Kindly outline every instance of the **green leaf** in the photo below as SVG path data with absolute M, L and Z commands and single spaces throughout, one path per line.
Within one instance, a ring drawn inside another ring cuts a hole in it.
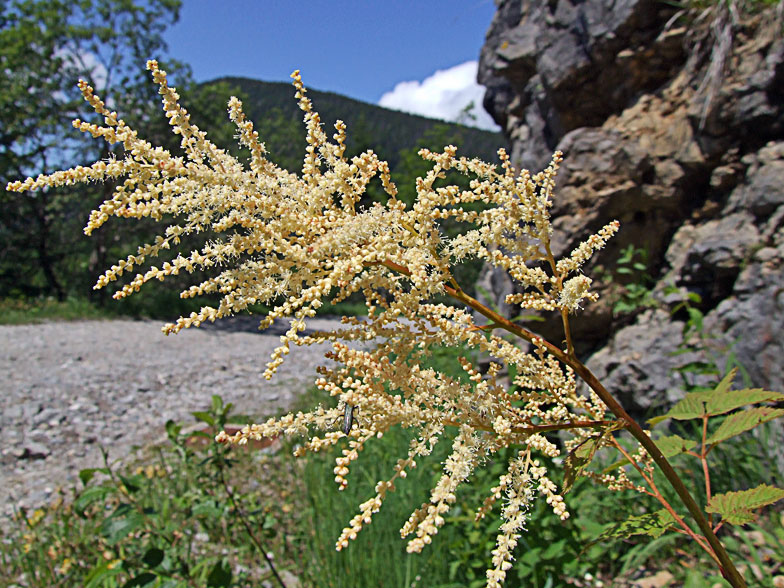
M 715 376 L 719 375 L 719 373 L 712 363 L 701 361 L 692 361 L 673 368 L 673 371 L 682 374 L 690 374 Z M 677 356 L 675 355 L 690 353 L 691 349 L 681 349 L 683 350 L 673 352 L 672 355 Z
M 168 436 L 172 441 L 176 441 L 177 438 L 182 427 L 174 421 L 170 419 L 165 423 L 165 428 Z
M 697 445 L 697 441 L 688 440 L 684 439 L 677 435 L 673 435 L 653 440 L 666 459 L 688 451 Z M 608 473 L 617 468 L 626 465 L 630 463 L 626 458 L 612 464 L 603 470 L 603 473 Z
M 75 501 L 73 506 L 75 511 L 81 515 L 83 515 L 88 506 L 89 506 L 95 502 L 102 500 L 108 495 L 113 492 L 112 488 L 104 486 L 95 486 L 90 488 L 89 488 L 79 495 L 79 496 Z
M 731 370 L 708 396 L 706 403 L 706 410 L 709 416 L 713 416 L 723 414 L 735 409 L 751 404 L 756 404 L 761 402 L 776 401 L 784 400 L 784 394 L 758 389 L 746 389 L 734 391 L 729 389 L 738 371 L 737 367 Z
M 118 476 L 127 491 L 132 494 L 139 491 L 145 480 L 144 476 L 141 475 L 125 476 L 118 474 Z
M 143 563 L 150 568 L 155 568 L 163 561 L 164 557 L 164 551 L 157 547 L 149 548 L 142 558 Z
M 145 572 L 129 580 L 124 584 L 123 584 L 122 588 L 127 588 L 140 587 L 149 585 L 155 581 L 158 576 L 151 572 Z
M 690 307 L 686 309 L 689 316 L 689 321 L 690 325 L 694 330 L 698 331 L 702 331 L 703 329 L 704 314 L 697 308 Z
M 140 527 L 143 523 L 143 519 L 141 515 L 135 512 L 129 512 L 126 516 L 118 515 L 119 512 L 125 513 L 128 509 L 122 509 L 123 506 L 127 507 L 129 505 L 121 505 L 109 518 L 105 520 L 101 526 L 101 532 L 107 540 L 110 545 L 114 545 L 126 537 Z
M 265 515 L 264 520 L 262 525 L 262 529 L 266 530 L 279 528 L 280 525 L 276 517 L 269 513 Z M 475 539 L 479 540 L 483 537 L 475 537 Z
M 571 489 L 580 473 L 590 463 L 598 448 L 602 436 L 594 436 L 584 441 L 569 453 L 564 461 L 564 471 L 563 494 L 567 494 Z
M 88 469 L 83 469 L 79 471 L 79 477 L 85 487 L 92 479 L 96 471 L 96 468 L 86 468 Z
M 109 474 L 109 470 L 106 468 L 87 468 L 79 471 L 79 477 L 83 484 L 83 485 L 87 486 L 89 482 L 93 479 L 95 473 L 100 473 Z
M 193 516 L 203 516 L 211 518 L 218 518 L 222 516 L 223 510 L 219 508 L 214 500 L 206 500 L 193 507 L 192 512 Z
M 195 411 L 191 413 L 196 419 L 205 423 L 211 426 L 215 426 L 216 421 L 213 417 L 209 412 L 201 411 Z
M 742 491 L 713 495 L 706 508 L 706 512 L 720 515 L 726 522 L 743 525 L 754 520 L 753 510 L 764 507 L 784 498 L 784 489 L 762 484 L 756 488 Z
M 678 420 L 687 420 L 699 418 L 705 415 L 705 404 L 706 398 L 712 391 L 706 392 L 693 392 L 689 393 L 672 407 L 667 413 L 658 417 L 648 420 L 648 424 L 652 426 L 666 419 L 670 418 Z
M 759 389 L 729 390 L 737 373 L 737 368 L 733 368 L 713 390 L 689 393 L 680 401 L 673 406 L 666 414 L 651 419 L 647 422 L 652 426 L 668 418 L 683 420 L 719 415 L 747 405 L 770 401 L 784 401 L 784 394 Z
M 720 395 L 725 393 L 729 390 L 732 383 L 737 374 L 738 368 L 734 368 L 730 370 L 716 387 L 714 390 L 715 393 Z
M 108 585 L 108 583 L 104 583 L 105 580 L 123 573 L 123 569 L 119 566 L 110 569 L 108 566 L 110 562 L 101 559 L 101 562 L 88 573 L 84 580 L 84 584 L 85 588 L 97 588 L 100 586 Z
M 614 421 L 597 434 L 584 441 L 570 452 L 564 462 L 564 471 L 563 494 L 569 493 L 580 473 L 592 460 L 604 437 L 613 433 L 613 432 L 624 428 L 623 422 L 619 421 Z
M 221 562 L 216 562 L 209 574 L 207 578 L 207 586 L 211 588 L 225 588 L 231 585 L 232 573 L 228 565 Z
M 764 402 L 775 402 L 784 400 L 784 394 L 760 389 L 745 389 L 734 391 L 728 391 L 721 394 L 716 393 L 707 401 L 706 406 L 709 416 L 719 415 L 744 406 Z
M 728 416 L 714 433 L 707 439 L 706 443 L 713 444 L 720 442 L 754 428 L 759 425 L 784 415 L 784 409 L 780 409 L 768 407 L 757 407 L 736 412 Z
M 637 516 L 630 517 L 601 534 L 593 543 L 609 539 L 627 538 L 634 535 L 646 535 L 655 539 L 659 537 L 670 527 L 674 525 L 675 520 L 669 512 L 664 509 L 655 512 Z
M 449 563 L 449 578 L 454 579 L 456 575 L 458 570 L 463 564 L 463 562 L 459 560 L 455 560 Z
M 212 395 L 211 399 L 212 403 L 212 412 L 216 414 L 221 412 L 221 410 L 223 407 L 223 401 L 220 395 Z
M 546 561 L 547 560 L 557 559 L 562 556 L 567 543 L 565 539 L 562 539 L 558 541 L 550 544 L 545 550 L 542 554 L 542 559 Z
M 685 452 L 691 449 L 697 445 L 696 441 L 684 439 L 677 435 L 672 435 L 657 439 L 654 441 L 657 446 L 665 457 L 668 458 Z

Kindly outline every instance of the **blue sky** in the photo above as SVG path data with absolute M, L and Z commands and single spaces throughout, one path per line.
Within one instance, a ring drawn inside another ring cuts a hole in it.
M 300 68 L 306 86 L 394 108 L 450 120 L 472 99 L 478 107 L 478 126 L 493 126 L 492 120 L 481 109 L 482 90 L 475 83 L 476 62 L 495 9 L 493 0 L 344 1 L 308 0 L 293 1 L 257 0 L 184 0 L 180 21 L 165 33 L 171 56 L 190 64 L 198 82 L 229 75 L 241 76 L 270 81 L 289 81 L 289 73 Z

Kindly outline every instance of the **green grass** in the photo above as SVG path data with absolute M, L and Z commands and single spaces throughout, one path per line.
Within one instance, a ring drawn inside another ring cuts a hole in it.
M 124 317 L 153 319 L 171 321 L 182 315 L 198 312 L 201 307 L 216 302 L 204 300 L 182 300 L 176 292 L 163 290 L 154 296 L 132 296 L 126 300 L 116 301 L 110 300 L 104 305 L 99 305 L 84 298 L 69 298 L 61 302 L 53 298 L 33 299 L 20 299 L 10 298 L 0 299 L 0 324 L 10 325 L 33 324 L 50 321 L 105 320 Z M 349 300 L 336 304 L 326 304 L 317 311 L 318 316 L 333 315 L 360 316 L 368 314 L 365 304 Z M 251 310 L 262 317 L 269 309 L 262 305 L 257 305 Z
M 0 299 L 0 324 L 12 325 L 31 324 L 47 321 L 60 320 L 103 319 L 111 318 L 113 314 L 85 300 L 71 299 L 61 302 L 50 298 L 37 300 Z

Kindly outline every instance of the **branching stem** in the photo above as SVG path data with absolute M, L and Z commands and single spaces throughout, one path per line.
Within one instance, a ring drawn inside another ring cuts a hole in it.
M 461 290 L 456 290 L 449 286 L 444 286 L 446 293 L 486 317 L 495 325 L 527 341 L 542 347 L 564 364 L 572 368 L 577 375 L 597 394 L 613 414 L 625 423 L 625 427 L 641 444 L 659 467 L 695 521 L 717 558 L 722 574 L 734 588 L 746 588 L 746 582 L 735 567 L 702 511 L 680 478 L 656 445 L 641 427 L 609 392 L 592 372 L 572 354 L 566 352 L 532 332 L 510 321 Z M 397 272 L 410 276 L 410 269 L 388 260 L 383 265 Z
M 502 328 L 529 342 L 535 339 L 560 361 L 571 368 L 601 399 L 614 415 L 625 422 L 627 430 L 638 440 L 662 471 L 697 524 L 718 559 L 722 574 L 735 588 L 746 588 L 746 583 L 731 561 L 726 551 L 714 533 L 709 522 L 675 471 L 655 444 L 636 421 L 628 414 L 622 406 L 606 389 L 591 371 L 581 362 L 551 343 L 543 340 L 530 331 L 516 325 L 463 292 L 457 292 L 446 286 L 447 293 L 496 323 Z

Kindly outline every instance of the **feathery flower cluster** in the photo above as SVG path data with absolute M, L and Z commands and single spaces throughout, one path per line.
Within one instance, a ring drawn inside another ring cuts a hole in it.
M 573 371 L 552 355 L 554 347 L 521 330 L 534 348 L 529 354 L 493 332 L 501 323 L 478 326 L 465 308 L 432 303 L 433 296 L 447 294 L 482 313 L 481 305 L 460 289 L 449 268 L 470 255 L 507 271 L 524 291 L 507 299 L 524 308 L 557 311 L 565 317 L 596 297 L 580 268 L 618 229 L 618 222 L 610 223 L 559 262 L 550 253 L 551 226 L 549 214 L 561 153 L 541 174 L 515 173 L 505 152 L 499 149 L 500 167 L 458 155 L 455 146 L 446 146 L 443 152 L 420 151 L 433 168 L 416 182 L 417 201 L 409 208 L 397 198 L 387 164 L 370 151 L 346 158 L 346 126 L 339 120 L 330 139 L 308 98 L 298 72 L 291 74 L 306 128 L 307 148 L 300 174 L 281 169 L 267 159 L 265 148 L 235 97 L 229 103 L 229 116 L 238 128 L 239 142 L 251 152 L 248 167 L 210 142 L 195 124 L 155 60 L 148 63 L 173 132 L 181 137 L 182 157 L 144 141 L 83 82 L 79 85 L 86 100 L 104 120 L 104 125 L 74 121 L 75 128 L 124 147 L 125 157 L 13 183 L 7 189 L 21 191 L 91 181 L 116 181 L 115 193 L 91 214 L 84 232 L 89 235 L 113 217 L 174 219 L 157 238 L 105 271 L 94 286 L 99 289 L 130 275 L 114 294 L 115 299 L 130 296 L 148 282 L 184 272 L 205 272 L 206 279 L 181 293 L 182 298 L 219 293 L 221 303 L 162 327 L 166 335 L 243 311 L 260 302 L 273 308 L 260 323 L 261 330 L 284 318 L 290 326 L 269 361 L 264 377 L 271 378 L 295 346 L 332 343 L 316 385 L 330 395 L 362 412 L 333 473 L 342 489 L 364 443 L 398 425 L 414 431 L 408 454 L 395 465 L 337 540 L 342 550 L 373 517 L 396 482 L 423 457 L 430 454 L 448 427 L 458 430 L 443 472 L 428 501 L 415 511 L 400 532 L 410 538 L 407 551 L 415 553 L 431 542 L 455 500 L 455 492 L 474 470 L 504 447 L 522 447 L 479 513 L 483 517 L 503 495 L 506 501 L 487 586 L 497 586 L 505 577 L 530 504 L 538 489 L 561 520 L 569 517 L 562 498 L 532 454 L 556 457 L 562 450 L 544 435 L 557 429 L 573 434 L 572 446 L 588 437 L 606 412 L 600 398 L 578 395 Z M 317 409 L 247 426 L 235 435 L 218 434 L 219 442 L 242 444 L 251 439 L 286 434 L 306 437 L 299 452 L 316 451 L 339 443 L 347 434 L 333 429 L 342 409 Z M 307 320 L 326 302 L 338 302 L 357 292 L 365 296 L 368 318 L 344 318 L 341 329 L 304 335 Z M 423 361 L 438 347 L 453 347 L 489 355 L 494 361 L 484 376 L 469 359 L 460 358 L 468 383 L 423 366 Z M 386 203 L 363 204 L 361 199 L 372 178 L 378 177 L 389 197 Z M 204 230 L 218 236 L 197 250 L 176 252 L 182 241 Z M 448 169 L 472 177 L 469 189 L 437 185 Z M 472 226 L 464 234 L 447 239 L 439 222 L 450 217 Z M 500 378 L 503 368 L 514 368 L 513 388 L 507 390 Z M 480 211 L 463 208 L 474 201 L 484 203 Z M 152 266 L 155 257 L 168 258 Z

